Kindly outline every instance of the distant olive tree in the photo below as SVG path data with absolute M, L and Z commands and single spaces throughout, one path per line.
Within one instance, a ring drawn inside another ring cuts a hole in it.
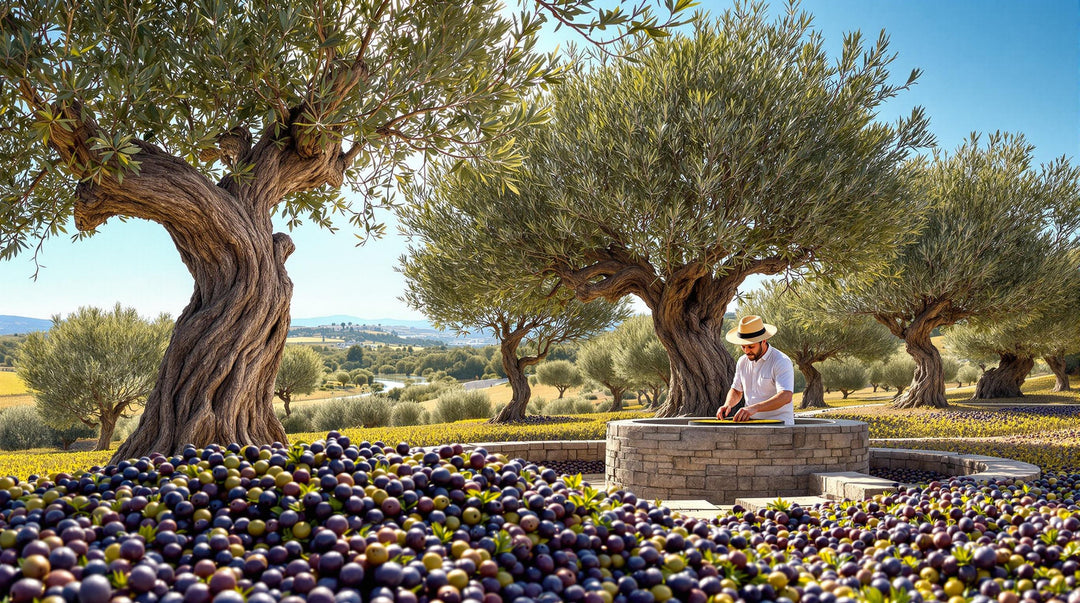
M 956 358 L 946 355 L 942 355 L 942 366 L 943 378 L 945 382 L 949 382 L 956 381 L 959 369 L 960 369 L 960 363 Z
M 65 319 L 54 315 L 52 328 L 46 333 L 30 333 L 18 352 L 18 373 L 34 396 L 38 412 L 46 424 L 62 430 L 78 422 L 100 429 L 96 450 L 108 450 L 117 421 L 142 405 L 155 384 L 159 368 L 173 328 L 173 321 L 165 314 L 152 321 L 142 319 L 134 308 L 122 308 L 118 303 L 111 312 L 91 307 L 83 307 Z
M 632 388 L 644 390 L 649 406 L 659 405 L 661 395 L 669 385 L 671 372 L 669 358 L 667 353 L 655 332 L 651 317 L 643 314 L 626 319 L 612 332 L 614 343 L 613 357 L 616 371 L 623 380 L 633 384 Z
M 820 372 L 824 386 L 831 391 L 840 391 L 844 400 L 853 392 L 867 386 L 869 382 L 868 371 L 862 362 L 854 358 L 842 359 L 833 358 L 821 363 Z
M 1055 392 L 1069 389 L 1068 375 L 1064 369 L 1064 355 L 1080 347 L 1080 301 L 1076 300 L 1072 289 L 1068 289 L 1058 302 L 1040 311 L 1035 309 L 1031 312 L 1018 312 L 1002 320 L 989 324 L 974 323 L 957 325 L 946 332 L 946 343 L 962 356 L 988 364 L 996 362 L 996 367 L 985 370 L 979 379 L 972 399 L 1014 398 L 1022 396 L 1021 386 L 1035 365 L 1035 358 L 1044 357 L 1056 377 Z
M 591 339 L 583 344 L 577 355 L 577 365 L 586 377 L 608 389 L 612 397 L 609 412 L 621 411 L 623 394 L 629 390 L 633 383 L 619 374 L 616 370 L 614 356 L 614 338 L 612 333 L 605 333 Z
M 982 371 L 977 367 L 971 364 L 964 364 L 959 370 L 956 377 L 958 386 L 961 386 L 977 382 L 982 373 Z
M 555 387 L 559 393 L 558 398 L 563 398 L 565 391 L 570 388 L 579 386 L 584 383 L 584 378 L 580 371 L 571 362 L 564 360 L 543 362 L 537 368 L 536 375 L 539 383 Z
M 283 400 L 286 418 L 291 415 L 290 405 L 293 395 L 300 394 L 307 394 L 313 392 L 318 385 L 323 372 L 323 366 L 321 358 L 318 353 L 308 346 L 286 346 L 276 378 L 274 387 L 276 396 Z
M 896 392 L 894 396 L 894 400 L 899 398 L 903 393 L 905 388 L 911 384 L 915 374 L 916 368 L 916 362 L 907 354 L 899 353 L 894 355 L 882 364 L 881 381 L 886 385 L 895 388 Z

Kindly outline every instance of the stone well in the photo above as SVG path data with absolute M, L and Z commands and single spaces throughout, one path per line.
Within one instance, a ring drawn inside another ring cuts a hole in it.
M 640 498 L 670 500 L 703 499 L 715 504 L 732 504 L 737 497 L 802 496 L 810 494 L 810 474 L 849 471 L 869 473 L 869 432 L 867 423 L 846 420 L 795 418 L 795 426 L 730 424 L 716 426 L 688 424 L 695 418 L 649 418 L 609 422 L 606 443 L 606 483 L 632 491 Z

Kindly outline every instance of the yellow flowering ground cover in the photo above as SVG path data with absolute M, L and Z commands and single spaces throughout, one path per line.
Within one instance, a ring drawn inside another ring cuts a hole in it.
M 340 431 L 355 441 L 382 441 L 391 445 L 405 440 L 416 447 L 459 442 L 546 440 L 571 440 L 604 439 L 608 421 L 644 417 L 649 413 L 635 412 L 587 414 L 555 423 L 535 425 L 495 426 L 482 421 L 475 421 L 396 428 L 346 429 Z M 75 473 L 92 467 L 106 465 L 113 451 L 87 452 L 61 452 L 53 450 L 0 451 L 0 476 L 14 476 L 24 479 L 31 475 L 52 475 L 60 472 Z M 290 434 L 290 442 L 304 441 L 309 442 L 326 437 L 326 432 Z
M 870 438 L 983 438 L 1080 429 L 1080 391 L 1049 392 L 1054 382 L 1052 376 L 1030 379 L 1023 389 L 1025 396 L 1020 398 L 990 401 L 994 404 L 970 401 L 971 389 L 950 391 L 947 397 L 951 406 L 946 409 L 919 408 L 899 410 L 887 404 L 880 404 L 869 408 L 841 409 L 827 412 L 819 416 L 865 421 L 870 424 Z
M 0 396 L 26 395 L 28 391 L 25 384 L 18 374 L 12 371 L 0 371 Z
M 602 439 L 606 437 L 607 421 L 646 417 L 651 413 L 625 411 L 616 413 L 600 413 L 576 416 L 556 423 L 511 425 L 491 425 L 482 420 L 417 426 L 344 429 L 340 432 L 355 441 L 382 441 L 389 444 L 405 441 L 416 446 L 426 446 L 458 442 L 521 441 L 534 440 L 579 440 Z M 296 434 L 291 436 L 294 440 L 310 441 L 326 436 L 321 432 Z

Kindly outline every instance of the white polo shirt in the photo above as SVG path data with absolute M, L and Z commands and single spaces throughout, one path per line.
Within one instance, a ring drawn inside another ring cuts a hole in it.
M 756 361 L 751 361 L 745 354 L 738 359 L 734 378 L 731 388 L 743 392 L 743 398 L 747 406 L 767 400 L 781 391 L 793 392 L 794 380 L 794 371 L 792 361 L 783 353 L 770 345 L 764 355 Z M 785 425 L 794 425 L 793 403 L 790 402 L 779 409 L 771 411 L 763 411 L 753 415 L 752 419 L 773 419 L 782 420 Z

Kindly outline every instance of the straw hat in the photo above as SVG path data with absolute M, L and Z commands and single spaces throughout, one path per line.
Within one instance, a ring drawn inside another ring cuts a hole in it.
M 727 341 L 737 345 L 744 345 L 751 344 L 766 340 L 774 335 L 778 331 L 776 326 L 764 323 L 760 316 L 749 315 L 740 319 L 738 327 L 728 332 L 726 336 Z

